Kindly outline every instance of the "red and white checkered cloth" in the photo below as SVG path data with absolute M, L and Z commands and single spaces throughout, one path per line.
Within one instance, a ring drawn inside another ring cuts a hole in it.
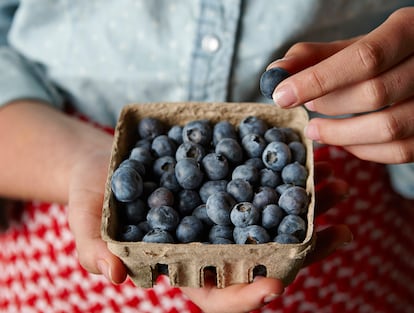
M 329 160 L 334 167 L 337 176 L 346 179 L 352 188 L 350 198 L 317 219 L 317 227 L 324 227 L 329 224 L 344 223 L 349 225 L 354 234 L 354 242 L 336 252 L 325 260 L 302 270 L 295 281 L 288 287 L 284 295 L 264 308 L 259 312 L 298 313 L 333 313 L 337 312 L 380 313 L 414 313 L 414 215 L 403 207 L 414 210 L 414 201 L 404 200 L 393 192 L 389 184 L 385 166 L 359 160 L 339 148 L 325 147 L 316 151 L 315 160 Z M 90 274 L 81 268 L 77 259 L 73 237 L 68 227 L 65 206 L 45 203 L 27 203 L 21 218 L 13 222 L 7 232 L 0 235 L 0 312 L 22 313 L 88 312 L 195 313 L 201 311 L 182 294 L 179 289 L 169 287 L 166 279 L 161 279 L 153 289 L 141 289 L 134 286 L 130 280 L 120 285 L 113 285 L 100 276 Z

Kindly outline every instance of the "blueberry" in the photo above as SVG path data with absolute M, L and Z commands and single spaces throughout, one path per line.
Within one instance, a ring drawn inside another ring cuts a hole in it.
M 139 241 L 143 238 L 143 234 L 141 230 L 137 225 L 133 224 L 129 225 L 127 225 L 122 228 L 120 235 L 120 241 L 133 242 Z
M 309 203 L 309 197 L 305 189 L 298 186 L 294 186 L 287 189 L 281 194 L 279 199 L 278 204 L 286 213 L 299 215 L 307 212 L 307 208 Z
M 212 221 L 216 224 L 221 225 L 230 225 L 231 223 L 230 217 L 230 213 L 232 209 L 236 202 L 227 192 L 220 192 L 212 194 L 207 200 L 206 205 L 207 214 Z
M 294 236 L 293 235 L 285 234 L 279 234 L 272 240 L 275 242 L 282 244 L 293 244 L 300 243 L 300 240 Z
M 266 229 L 261 226 L 257 225 L 249 225 L 251 226 L 243 227 L 235 227 L 234 230 L 233 234 L 234 238 L 236 244 L 257 244 L 266 243 L 270 241 L 270 237 Z
M 153 169 L 153 174 L 158 178 L 159 178 L 166 172 L 173 172 L 175 171 L 176 161 L 174 157 L 170 156 L 165 156 L 158 158 L 154 161 L 152 169 Z
M 209 242 L 213 244 L 234 243 L 233 238 L 233 227 L 229 225 L 215 225 L 210 229 L 209 234 Z
M 177 145 L 179 145 L 183 143 L 183 139 L 182 135 L 183 127 L 178 125 L 173 125 L 169 130 L 167 134 L 167 136 L 173 140 Z
M 232 173 L 232 178 L 233 180 L 238 179 L 243 179 L 249 182 L 252 186 L 256 186 L 258 183 L 260 179 L 260 173 L 258 169 L 250 165 L 242 164 L 243 165 L 239 165 L 235 168 L 234 169 Z
M 281 175 L 282 179 L 285 184 L 292 184 L 298 186 L 305 187 L 306 185 L 306 181 L 308 176 L 308 172 L 305 166 L 297 162 L 296 162 L 288 164 L 284 167 L 281 173 Z
M 152 139 L 150 138 L 143 138 L 138 140 L 137 140 L 135 144 L 135 147 L 143 148 L 149 151 L 151 150 Z
M 160 182 L 159 183 L 160 187 L 164 187 L 168 189 L 173 192 L 177 192 L 181 190 L 182 189 L 180 185 L 177 180 L 174 172 L 164 172 L 160 178 Z
M 279 185 L 275 188 L 275 189 L 279 195 L 280 195 L 289 188 L 294 186 L 291 184 L 281 184 Z
M 256 191 L 254 194 L 252 202 L 254 206 L 261 210 L 263 210 L 265 206 L 269 205 L 270 204 L 274 204 L 278 202 L 278 195 L 275 189 L 270 187 L 264 186 L 260 186 Z
M 278 234 L 286 234 L 291 235 L 297 238 L 301 241 L 305 238 L 306 232 L 306 223 L 304 219 L 297 215 L 293 215 L 291 214 L 285 216 L 280 223 L 278 229 Z
M 248 202 L 240 202 L 235 205 L 231 211 L 230 216 L 231 221 L 235 227 L 246 227 L 252 225 L 258 224 L 261 214 L 259 209 L 255 207 L 252 203 Z
M 253 133 L 245 135 L 242 139 L 242 146 L 244 149 L 244 151 L 249 158 L 261 157 L 262 154 L 267 144 L 264 138 L 261 136 L 257 134 L 251 134 Z
M 215 193 L 219 192 L 226 191 L 227 181 L 228 180 L 219 180 L 217 181 L 207 181 L 203 183 L 199 190 L 199 193 L 203 203 L 206 203 L 209 196 Z
M 229 164 L 227 160 L 223 155 L 212 152 L 208 154 L 203 158 L 201 162 L 205 173 L 208 179 L 213 180 L 220 180 L 226 178 L 229 172 Z
M 266 167 L 271 169 L 275 171 L 281 171 L 291 160 L 291 152 L 289 148 L 285 143 L 281 142 L 270 142 L 266 147 L 262 155 L 262 159 Z
M 148 211 L 147 218 L 148 223 L 152 229 L 158 228 L 163 230 L 170 231 L 175 230 L 180 220 L 178 212 L 171 207 L 164 204 L 163 206 L 152 208 Z
M 225 138 L 221 140 L 220 140 L 215 147 L 215 152 L 218 154 L 225 156 L 230 163 L 235 164 L 239 164 L 242 162 L 243 158 L 243 150 L 241 146 L 238 141 L 232 138 Z
M 207 120 L 195 120 L 187 123 L 183 128 L 183 142 L 191 142 L 202 145 L 202 146 L 206 146 L 210 144 L 212 139 L 212 130 L 211 126 Z
M 176 207 L 179 213 L 183 216 L 192 214 L 195 208 L 202 204 L 201 198 L 200 197 L 198 191 L 194 190 L 191 190 L 185 189 L 180 191 L 177 195 Z
M 262 160 L 261 156 L 259 157 L 251 158 L 247 159 L 244 163 L 245 165 L 249 165 L 254 167 L 260 170 L 266 167 L 265 166 Z
M 242 202 L 251 201 L 253 198 L 253 188 L 250 183 L 246 180 L 242 179 L 234 179 L 230 181 L 229 181 L 226 187 L 226 191 L 238 202 Z
M 174 240 L 172 235 L 167 231 L 160 229 L 152 229 L 144 236 L 142 240 L 143 242 L 152 243 L 174 243 Z
M 157 182 L 147 180 L 149 181 L 143 181 L 143 191 L 141 195 L 141 196 L 143 199 L 147 199 L 150 194 L 160 186 L 156 183 Z
M 290 143 L 295 141 L 299 141 L 301 140 L 299 134 L 292 128 L 288 127 L 284 127 L 280 129 L 284 132 L 285 139 L 285 143 L 289 144 Z
M 132 201 L 139 197 L 142 193 L 143 189 L 143 182 L 141 177 L 137 171 L 131 167 L 126 166 L 122 167 L 118 167 L 114 172 L 111 179 L 111 188 L 116 199 L 122 202 L 127 202 Z
M 185 158 L 178 161 L 175 167 L 175 174 L 178 182 L 182 188 L 187 189 L 194 189 L 198 188 L 201 184 L 203 180 L 203 173 L 200 168 L 199 164 L 195 159 L 189 158 Z
M 129 157 L 129 159 L 133 159 L 139 161 L 147 167 L 151 167 L 155 159 L 155 158 L 149 148 L 143 147 L 136 147 L 131 150 Z
M 145 220 L 138 223 L 138 226 L 142 232 L 144 234 L 148 233 L 151 229 L 150 225 L 149 225 L 147 220 L 145 218 Z
M 191 215 L 187 216 L 186 216 L 182 219 L 177 227 L 176 232 L 176 237 L 179 242 L 186 243 L 198 241 L 200 240 L 203 232 L 203 225 L 201 221 L 196 217 Z
M 155 118 L 147 117 L 145 117 L 138 122 L 138 132 L 140 136 L 140 138 L 148 138 L 152 139 L 160 135 L 165 134 L 166 130 L 166 125 L 161 121 Z
M 220 121 L 215 124 L 213 130 L 213 144 L 216 145 L 222 139 L 227 138 L 231 138 L 237 140 L 237 133 L 234 126 L 229 122 L 227 121 Z
M 128 224 L 137 224 L 142 221 L 145 220 L 148 210 L 146 203 L 142 200 L 142 199 L 138 198 L 137 199 L 131 202 L 129 202 L 125 203 L 125 205 L 124 216 Z
M 146 171 L 145 167 L 143 163 L 138 161 L 134 159 L 128 159 L 130 158 L 126 159 L 120 163 L 119 167 L 121 167 L 125 166 L 130 167 L 136 170 L 141 177 L 144 177 L 146 173 Z
M 285 69 L 277 67 L 275 67 L 266 71 L 261 75 L 260 82 L 260 90 L 263 96 L 267 98 L 272 99 L 272 95 L 274 90 L 279 83 L 290 76 L 290 73 L 285 70 Z
M 174 202 L 174 196 L 172 192 L 166 188 L 164 187 L 159 187 L 156 189 L 148 196 L 147 203 L 150 209 L 155 208 L 162 206 L 173 206 Z
M 256 116 L 247 116 L 240 121 L 239 126 L 239 134 L 240 138 L 242 138 L 248 134 L 252 134 L 250 133 L 256 134 L 262 136 L 264 135 L 268 128 L 268 124 L 262 119 Z
M 303 143 L 298 141 L 293 141 L 288 144 L 288 145 L 291 151 L 292 158 L 292 162 L 297 162 L 303 165 L 305 165 L 306 161 L 306 149 Z
M 193 210 L 192 215 L 196 216 L 197 218 L 201 220 L 206 227 L 210 227 L 214 225 L 214 222 L 208 217 L 205 203 L 199 205 Z
M 275 188 L 282 183 L 282 179 L 279 172 L 274 171 L 268 168 L 264 168 L 259 172 L 260 176 L 260 184 L 261 186 L 265 186 L 273 188 Z
M 166 135 L 159 135 L 153 139 L 151 147 L 151 150 L 155 156 L 155 157 L 159 158 L 165 156 L 175 156 L 176 150 L 177 148 L 175 142 L 170 138 Z
M 266 131 L 264 135 L 264 139 L 269 143 L 274 141 L 285 142 L 286 138 L 285 137 L 285 133 L 281 128 L 275 127 L 271 127 Z
M 277 228 L 283 218 L 285 214 L 284 212 L 278 205 L 274 204 L 270 204 L 265 206 L 262 212 L 261 221 L 261 225 L 268 230 Z
M 192 158 L 196 160 L 197 162 L 201 162 L 202 158 L 206 155 L 204 147 L 199 144 L 198 144 L 191 142 L 183 142 L 177 149 L 175 155 L 176 160 L 178 161 L 184 158 Z

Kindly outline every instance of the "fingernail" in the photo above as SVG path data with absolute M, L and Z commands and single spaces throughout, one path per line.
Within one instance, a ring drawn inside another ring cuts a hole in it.
M 312 140 L 316 141 L 320 141 L 320 136 L 319 131 L 317 126 L 313 124 L 308 124 L 305 128 L 304 132 L 306 137 L 307 137 Z
M 274 61 L 267 66 L 266 70 L 267 70 L 276 66 L 277 66 L 278 63 L 286 61 L 292 58 L 291 56 L 288 56 L 281 58 Z
M 273 301 L 277 298 L 279 297 L 279 295 L 274 293 L 272 293 L 264 297 L 263 302 L 264 304 L 268 304 Z
M 297 98 L 295 94 L 293 89 L 288 85 L 284 85 L 276 90 L 273 94 L 273 99 L 276 105 L 277 105 L 283 108 L 286 108 L 296 103 L 297 102 Z
M 98 260 L 97 262 L 97 266 L 102 275 L 111 282 L 113 282 L 112 279 L 108 262 L 107 262 L 104 260 Z
M 315 111 L 314 102 L 315 101 L 309 101 L 305 103 L 304 102 L 304 106 L 310 111 Z

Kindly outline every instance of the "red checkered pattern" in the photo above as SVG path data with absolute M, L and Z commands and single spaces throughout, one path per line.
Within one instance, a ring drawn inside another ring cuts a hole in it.
M 359 160 L 339 148 L 325 147 L 316 151 L 315 160 L 329 160 L 334 166 L 337 176 L 346 179 L 352 187 L 349 199 L 317 219 L 317 229 L 331 224 L 344 223 L 349 225 L 354 234 L 354 242 L 336 252 L 325 260 L 302 270 L 295 281 L 288 287 L 284 295 L 262 309 L 261 313 L 311 313 L 357 312 L 362 313 L 414 313 L 414 254 L 413 201 L 404 200 L 392 192 L 384 166 Z M 65 207 L 54 204 L 40 203 L 28 203 L 20 219 L 13 222 L 8 231 L 0 236 L 0 312 L 20 312 L 88 312 L 193 313 L 201 311 L 177 289 L 169 287 L 167 281 L 162 278 L 154 289 L 138 289 L 129 281 L 121 285 L 112 285 L 102 277 L 85 272 L 77 262 L 74 240 L 67 223 Z

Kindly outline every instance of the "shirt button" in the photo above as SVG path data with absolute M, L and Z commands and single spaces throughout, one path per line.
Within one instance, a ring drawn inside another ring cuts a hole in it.
M 217 51 L 220 47 L 220 43 L 219 38 L 213 35 L 206 35 L 202 38 L 201 42 L 201 46 L 202 50 L 207 51 L 205 52 L 213 53 Z

